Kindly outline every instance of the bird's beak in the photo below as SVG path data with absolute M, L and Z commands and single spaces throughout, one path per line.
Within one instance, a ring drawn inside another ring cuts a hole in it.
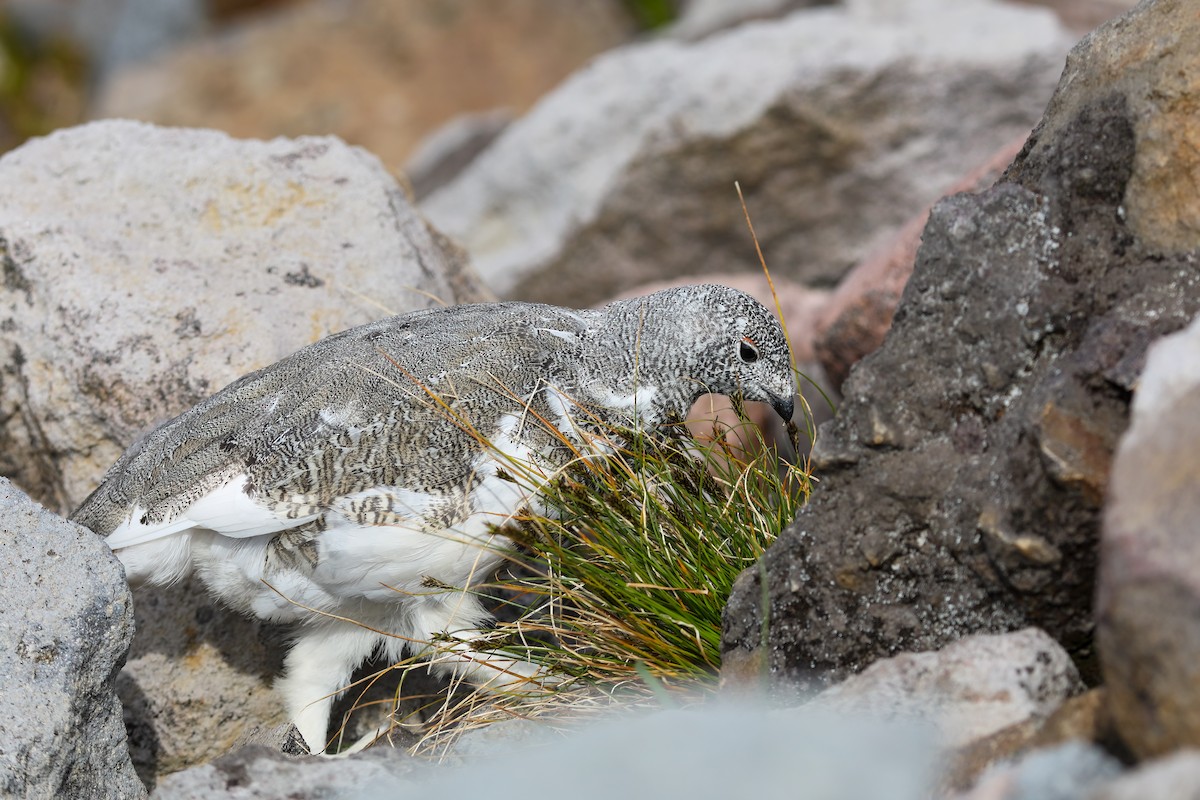
M 785 397 L 771 395 L 770 403 L 773 408 L 781 417 L 786 422 L 790 422 L 795 411 L 795 400 L 793 395 L 790 394 Z

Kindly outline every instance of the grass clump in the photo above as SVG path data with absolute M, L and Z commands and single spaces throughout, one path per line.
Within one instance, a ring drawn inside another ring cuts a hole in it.
M 477 647 L 534 663 L 560 683 L 552 690 L 493 695 L 474 692 L 449 695 L 425 710 L 425 734 L 414 750 L 433 753 L 450 744 L 461 731 L 514 716 L 551 718 L 565 724 L 605 707 L 688 703 L 711 692 L 720 665 L 721 611 L 738 574 L 755 563 L 806 500 L 811 486 L 806 469 L 783 461 L 757 428 L 742 417 L 742 424 L 697 441 L 681 426 L 663 435 L 623 431 L 612 439 L 612 454 L 601 460 L 581 460 L 549 484 L 544 492 L 547 515 L 527 515 L 503 532 L 518 545 L 509 569 L 478 590 L 499 604 L 501 621 Z

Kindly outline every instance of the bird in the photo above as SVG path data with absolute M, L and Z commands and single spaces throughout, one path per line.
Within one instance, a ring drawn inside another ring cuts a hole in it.
M 504 524 L 526 512 L 548 513 L 541 494 L 553 477 L 578 458 L 604 459 L 613 439 L 596 434 L 604 430 L 653 431 L 683 421 L 697 397 L 709 392 L 768 403 L 787 421 L 793 416 L 796 385 L 787 339 L 778 320 L 752 296 L 727 287 L 705 284 L 670 289 L 584 311 L 517 301 L 440 307 L 394 316 L 336 333 L 239 379 L 145 435 L 129 447 L 72 515 L 72 519 L 105 538 L 133 586 L 169 585 L 193 575 L 224 605 L 260 620 L 297 625 L 276 689 L 308 752 L 326 753 L 332 704 L 359 665 L 377 652 L 396 662 L 407 651 L 430 661 L 432 668 L 493 692 L 540 678 L 535 665 L 471 646 L 491 619 L 472 587 L 491 577 L 505 559 Z

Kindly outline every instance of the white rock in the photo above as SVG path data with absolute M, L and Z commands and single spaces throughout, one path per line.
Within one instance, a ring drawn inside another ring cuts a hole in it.
M 732 183 L 740 180 L 769 263 L 778 273 L 810 283 L 830 284 L 880 240 L 1003 144 L 1032 127 L 1056 83 L 1070 41 L 1050 11 L 981 0 L 964 5 L 945 0 L 936 13 L 905 4 L 887 21 L 833 7 L 804 10 L 774 23 L 748 24 L 693 44 L 657 40 L 606 53 L 567 81 L 511 127 L 455 180 L 427 198 L 421 206 L 439 228 L 466 245 L 485 280 L 500 294 L 583 306 L 647 281 L 746 268 L 756 260 Z
M 1188 327 L 1152 344 L 1133 399 L 1130 426 L 1121 438 L 1113 459 L 1104 514 L 1096 592 L 1096 640 L 1106 683 L 1109 712 L 1119 735 L 1132 752 L 1142 758 L 1163 755 L 1181 747 L 1200 747 L 1200 556 L 1200 540 L 1196 535 L 1200 496 L 1200 324 L 1194 320 Z

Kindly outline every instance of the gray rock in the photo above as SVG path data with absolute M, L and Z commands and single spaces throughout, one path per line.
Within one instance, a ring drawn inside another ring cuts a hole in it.
M 1200 513 L 1200 379 L 1200 321 L 1152 346 L 1134 401 L 1131 426 L 1122 439 L 1113 466 L 1109 501 L 1105 511 L 1096 614 L 1098 647 L 1108 690 L 1108 706 L 1121 739 L 1141 757 L 1166 754 L 1180 747 L 1200 747 L 1200 545 L 1195 534 Z
M 155 800 L 310 800 L 358 797 L 369 787 L 385 784 L 394 786 L 415 770 L 418 765 L 401 750 L 378 747 L 341 759 L 317 757 L 288 757 L 261 745 L 238 749 L 207 764 L 169 775 L 159 784 L 151 796 Z
M 740 576 L 725 611 L 723 649 L 727 662 L 757 662 L 777 678 L 818 685 L 899 650 L 933 650 L 966 634 L 1038 625 L 1059 640 L 1078 661 L 1085 680 L 1097 680 L 1091 608 L 1101 507 L 1115 443 L 1127 424 L 1129 400 L 1150 342 L 1187 324 L 1200 310 L 1200 235 L 1190 221 L 1192 195 L 1180 195 L 1180 180 L 1197 180 L 1197 168 L 1184 155 L 1163 172 L 1165 154 L 1186 150 L 1196 123 L 1179 117 L 1179 70 L 1200 60 L 1200 33 L 1189 3 L 1149 2 L 1079 45 L 1044 120 L 998 186 L 977 195 L 958 195 L 934 206 L 911 278 L 885 344 L 851 371 L 837 418 L 821 430 L 812 460 L 820 482 L 811 501 L 755 567 Z M 1127 202 L 1135 195 L 1142 210 L 1136 220 Z
M 618 49 L 597 58 L 515 123 L 457 178 L 421 203 L 434 225 L 465 245 L 488 284 L 501 295 L 583 306 L 649 281 L 742 270 L 755 259 L 733 183 L 740 180 L 769 264 L 779 275 L 826 287 L 976 163 L 1033 125 L 1051 92 L 1069 42 L 1051 12 L 981 0 L 967 4 L 945 0 L 933 14 L 920 0 L 906 0 L 884 19 L 838 7 L 805 10 L 775 22 L 747 25 L 691 45 L 659 40 Z
M 1162 758 L 1144 763 L 1089 794 L 1086 800 L 1145 800 L 1149 798 L 1160 798 L 1174 800 L 1200 800 L 1200 751 L 1190 748 Z
M 1065 650 L 1041 630 L 1031 628 L 1007 634 L 971 636 L 933 652 L 904 654 L 878 661 L 862 672 L 819 694 L 812 702 L 815 707 L 861 715 L 875 714 L 887 719 L 899 718 L 925 721 L 934 725 L 944 746 L 957 747 L 1029 719 L 1045 719 L 1069 697 L 1082 689 L 1078 672 Z
M 114 683 L 134 633 L 130 594 L 120 564 L 97 536 L 42 509 L 5 478 L 0 478 L 0 607 L 0 671 L 5 685 L 0 694 L 0 793 L 7 797 L 101 799 L 141 798 L 146 794 L 126 751 L 126 736 Z
M 246 372 L 260 368 L 329 333 L 395 312 L 484 297 L 464 257 L 425 223 L 375 157 L 332 138 L 240 142 L 217 132 L 164 129 L 130 122 L 103 122 L 63 131 L 31 143 L 0 158 L 0 470 L 58 511 L 74 507 L 142 430 L 188 407 Z M 139 634 L 118 686 L 127 714 L 134 760 L 149 785 L 160 775 L 218 756 L 259 728 L 277 725 L 281 706 L 269 687 L 278 669 L 280 634 L 216 607 L 203 591 L 189 583 L 159 592 L 140 592 L 135 602 Z

